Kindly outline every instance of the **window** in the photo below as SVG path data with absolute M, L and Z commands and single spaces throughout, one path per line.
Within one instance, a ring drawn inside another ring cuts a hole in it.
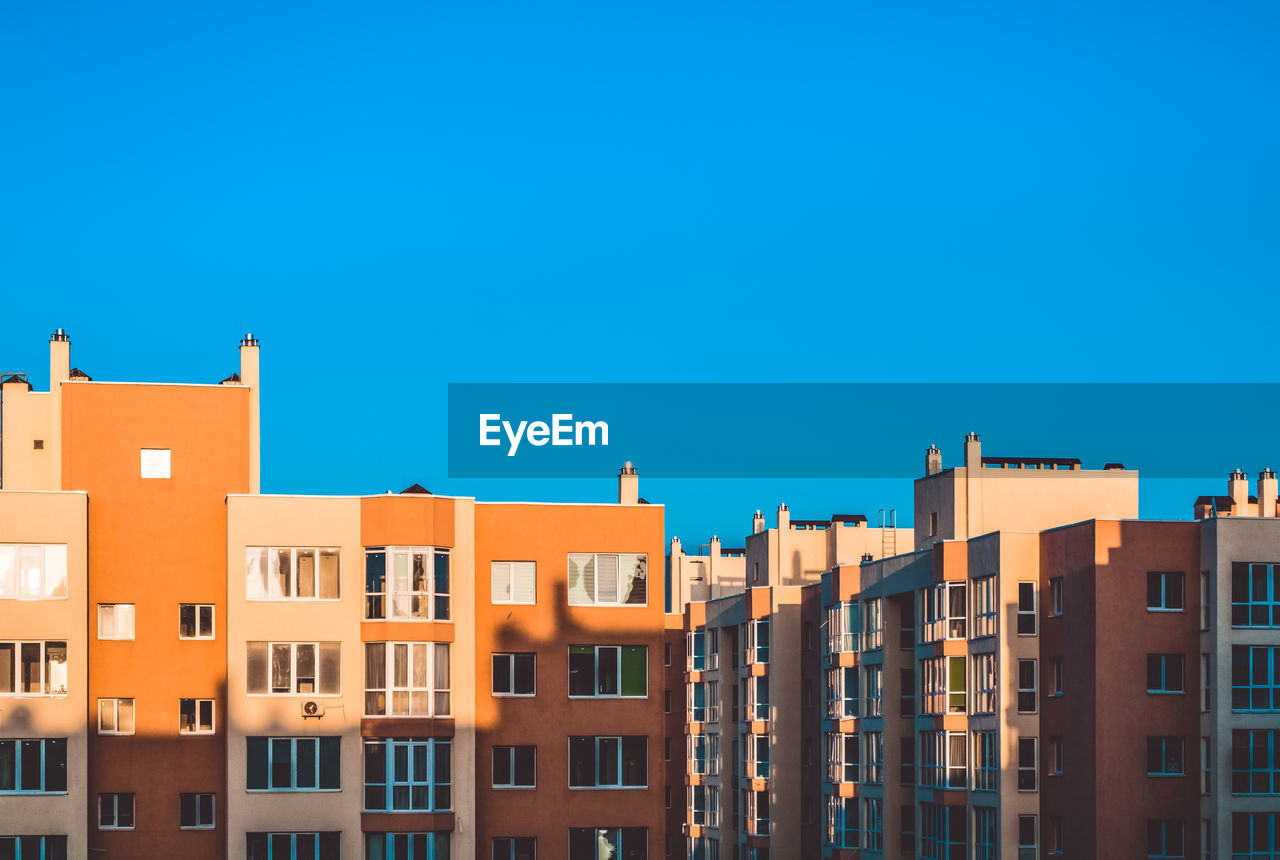
M 920 733 L 921 747 L 921 784 L 927 787 L 944 788 L 967 788 L 967 738 L 965 732 L 945 731 L 928 731 Z
M 140 459 L 140 474 L 143 479 L 167 479 L 171 477 L 171 449 L 154 449 L 142 448 Z
M 387 716 L 442 717 L 451 715 L 450 680 L 450 647 L 448 643 L 416 642 L 365 642 L 365 716 Z
M 1061 856 L 1064 852 L 1065 835 L 1064 832 L 1064 819 L 1060 816 L 1052 816 L 1049 820 L 1049 854 L 1053 856 Z
M 451 618 L 450 601 L 450 552 L 446 547 L 392 547 L 367 548 L 365 555 L 365 618 L 370 620 L 419 621 L 426 620 L 447 621 Z
M 365 811 L 404 812 L 438 812 L 451 810 L 451 741 L 438 739 L 366 739 L 364 743 Z
M 67 571 L 67 549 L 65 545 L 0 544 L 0 599 L 38 600 L 43 599 L 64 599 L 68 597 Z
M 1147 572 L 1147 610 L 1152 611 L 1181 611 L 1185 610 L 1184 591 L 1184 583 L 1185 575 L 1181 572 Z
M 246 833 L 246 860 L 339 860 L 341 848 L 341 832 L 270 833 L 259 832 Z
M 935 536 L 938 534 L 938 512 L 931 512 L 929 516 L 929 536 Z
M 922 701 L 922 713 L 934 715 L 949 713 L 965 713 L 967 693 L 966 662 L 967 658 L 963 656 L 929 657 L 920 661 L 923 670 Z
M 745 771 L 748 778 L 757 779 L 768 779 L 770 774 L 770 737 L 766 734 L 751 734 L 744 737 L 747 756 Z
M 98 734 L 103 735 L 113 734 L 118 735 L 134 735 L 135 727 L 134 698 L 98 698 L 99 723 Z
M 1062 776 L 1065 761 L 1064 750 L 1064 740 L 1062 736 L 1050 736 L 1049 740 L 1050 748 L 1050 765 L 1048 773 L 1049 776 Z
M 962 806 L 947 806 L 931 803 L 921 803 L 921 856 L 941 860 L 963 860 L 967 855 L 967 823 L 968 809 Z
M 1280 795 L 1280 731 L 1260 729 L 1256 730 L 1232 730 L 1232 794 Z
M 883 634 L 882 601 L 880 597 L 864 601 L 863 624 L 863 650 L 875 650 L 883 647 Z
M 647 646 L 617 646 L 569 645 L 569 697 L 630 697 L 643 698 L 647 696 Z
M 340 642 L 289 643 L 247 642 L 247 694 L 252 695 L 340 695 Z
M 855 733 L 837 733 L 827 733 L 827 779 L 831 782 L 857 783 L 860 777 L 859 768 L 860 757 L 859 736 Z
M 1273 860 L 1280 855 L 1280 813 L 1270 812 L 1247 813 L 1234 811 L 1231 816 L 1232 860 Z
M 769 660 L 770 624 L 769 619 L 754 619 L 747 624 L 747 648 L 746 663 L 768 664 Z
M 698 837 L 688 839 L 689 860 L 720 860 L 720 839 L 710 837 Z M 672 856 L 670 836 L 668 837 L 666 856 Z M 812 815 L 811 809 L 808 814 Z
M 647 554 L 610 554 L 570 553 L 568 557 L 568 601 L 570 605 L 647 605 Z
M 0 794 L 28 794 L 41 793 L 58 794 L 67 792 L 67 750 L 65 738 L 27 738 L 23 739 L 0 739 Z
M 647 828 L 639 827 L 612 827 L 590 828 L 570 828 L 569 849 L 569 860 L 597 860 L 597 858 L 611 858 L 611 860 L 643 860 L 648 857 Z
M 857 849 L 860 844 L 858 797 L 848 797 L 828 796 L 827 804 L 826 842 L 837 849 Z
M 1234 645 L 1232 649 L 1232 709 L 1240 711 L 1273 711 L 1280 708 L 1280 681 L 1277 677 L 1277 653 L 1280 649 L 1275 647 Z
M 1201 736 L 1201 794 L 1207 796 L 1211 794 L 1212 784 L 1212 760 L 1214 756 L 1214 752 L 1210 742 L 1210 736 Z
M 1212 671 L 1211 656 L 1207 653 L 1203 653 L 1201 659 L 1201 675 L 1202 685 L 1201 712 L 1209 712 L 1212 698 Z
M 667 641 L 664 645 L 664 666 L 670 667 L 672 664 L 672 643 Z
M 608 737 L 574 736 L 569 738 L 569 788 L 642 788 L 647 786 L 647 736 Z
M 502 837 L 493 839 L 492 848 L 492 860 L 536 860 L 536 837 Z
M 706 631 L 694 631 L 687 634 L 687 670 L 692 671 L 706 671 Z
M 746 720 L 769 720 L 769 676 L 753 676 L 747 679 L 747 699 Z
M 98 796 L 99 817 L 98 822 L 100 830 L 117 829 L 134 829 L 134 793 L 105 793 Z
M 860 606 L 857 600 L 835 604 L 827 610 L 827 627 L 826 648 L 828 654 L 857 652 L 859 643 L 860 617 Z
M 214 606 L 209 604 L 180 604 L 179 610 L 180 620 L 179 639 L 215 639 L 214 620 Z
M 183 734 L 208 734 L 214 732 L 214 699 L 207 699 L 183 698 L 180 702 L 180 719 L 179 732 Z
M 532 652 L 518 652 L 516 653 L 493 653 L 492 658 L 492 695 L 497 696 L 534 696 L 536 691 L 536 655 Z
M 64 835 L 28 835 L 26 836 L 0 836 L 0 858 L 7 860 L 68 860 L 67 837 Z
M 1029 738 L 1018 738 L 1018 791 L 1037 791 L 1037 771 L 1038 749 L 1037 739 L 1033 737 Z
M 1184 848 L 1184 822 L 1180 819 L 1147 819 L 1147 858 L 1181 858 L 1185 857 Z
M 1177 736 L 1148 736 L 1147 741 L 1147 776 L 1181 776 L 1185 774 L 1185 738 Z
M 719 823 L 719 788 L 714 786 L 698 786 L 688 786 L 687 796 L 690 824 L 696 826 L 717 827 Z
M 339 552 L 337 548 L 319 548 L 255 547 L 246 547 L 246 599 L 267 601 L 288 600 L 335 600 L 339 598 Z
M 865 763 L 866 773 L 865 782 L 874 785 L 882 784 L 884 779 L 884 740 L 883 731 L 864 732 L 865 748 Z
M 837 719 L 855 717 L 859 715 L 858 667 L 840 667 L 826 670 L 826 688 L 827 714 L 830 718 Z
M 251 736 L 246 738 L 246 789 L 250 791 L 308 791 L 340 789 L 340 737 L 273 737 Z
M 492 784 L 494 788 L 536 788 L 536 747 L 531 745 L 525 746 L 495 746 L 492 750 Z
M 1212 600 L 1211 590 L 1210 575 L 1208 571 L 1202 571 L 1200 576 L 1201 588 L 1201 631 L 1208 631 L 1210 628 Z
M 1018 660 L 1018 674 L 1017 709 L 1018 713 L 1035 713 L 1037 709 L 1036 660 Z
M 446 831 L 438 832 L 401 832 L 389 833 L 365 832 L 365 857 L 370 860 L 450 860 L 450 833 Z M 515 853 L 503 855 L 504 860 L 511 857 L 521 860 L 533 860 L 534 854 Z M 535 840 L 529 838 L 530 844 Z
M 998 812 L 994 807 L 974 807 L 975 835 L 975 860 L 1000 860 L 999 853 L 999 827 Z
M 1018 582 L 1017 635 L 1034 636 L 1037 632 L 1037 593 L 1036 582 Z
M 999 764 L 997 731 L 975 731 L 973 732 L 974 752 L 974 783 L 973 787 L 975 791 L 997 791 L 999 784 Z
M 870 717 L 882 716 L 882 687 L 883 667 L 877 664 L 865 666 L 866 690 L 866 709 L 865 716 Z
M 994 714 L 996 709 L 997 681 L 997 662 L 995 654 L 988 653 L 984 654 L 974 654 L 972 658 L 974 677 L 974 700 L 972 714 Z
M 114 639 L 123 640 L 134 640 L 134 604 L 98 604 L 98 638 L 108 640 Z
M 491 565 L 491 603 L 496 604 L 527 604 L 531 605 L 536 603 L 536 563 L 532 561 L 493 561 Z
M 899 783 L 903 786 L 912 786 L 915 782 L 915 746 L 914 737 L 906 736 L 899 739 L 900 750 L 899 755 Z
M 966 637 L 967 614 L 966 582 L 943 582 L 921 589 L 921 620 L 922 642 L 926 643 L 939 641 L 943 639 L 962 639 Z
M 899 670 L 899 683 L 900 687 L 899 706 L 899 716 L 904 717 L 910 717 L 915 715 L 915 669 L 906 668 Z
M 916 810 L 914 804 L 900 806 L 900 833 L 899 837 L 900 853 L 910 855 L 915 855 L 915 828 Z
M 770 798 L 768 790 L 746 791 L 747 797 L 746 806 L 747 825 L 746 830 L 749 835 L 768 835 L 770 831 Z M 856 815 L 856 805 L 852 809 Z
M 0 641 L 0 696 L 67 696 L 67 646 L 65 641 Z
M 719 773 L 719 734 L 697 734 L 688 736 L 687 741 L 690 773 L 700 775 L 714 775 Z
M 1233 627 L 1270 628 L 1280 627 L 1280 564 L 1252 563 L 1232 563 L 1231 623 Z
M 988 636 L 994 636 L 997 632 L 997 617 L 998 595 L 996 587 L 996 575 L 983 576 L 972 580 L 973 596 L 974 627 L 972 636 L 976 639 Z
M 1064 691 L 1064 669 L 1062 657 L 1050 657 L 1050 664 L 1051 674 L 1049 695 L 1056 697 L 1062 696 Z
M 211 793 L 180 793 L 179 798 L 179 807 L 180 829 L 213 829 L 215 825 L 215 795 Z
M 1185 692 L 1184 679 L 1184 669 L 1185 657 L 1181 654 L 1148 654 L 1147 659 L 1147 665 L 1148 693 L 1181 693 Z
M 1018 860 L 1036 860 L 1038 853 L 1038 847 L 1037 834 L 1038 826 L 1037 815 L 1018 815 Z
M 883 799 L 867 797 L 864 801 L 864 808 L 865 846 L 868 851 L 883 851 Z
M 1049 580 L 1051 603 L 1051 614 L 1056 617 L 1063 615 L 1063 577 L 1054 577 Z

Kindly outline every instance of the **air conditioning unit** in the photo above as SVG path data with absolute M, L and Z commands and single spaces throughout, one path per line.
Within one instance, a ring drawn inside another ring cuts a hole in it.
M 311 700 L 301 702 L 301 714 L 303 718 L 322 718 L 325 712 L 325 706 L 322 702 Z

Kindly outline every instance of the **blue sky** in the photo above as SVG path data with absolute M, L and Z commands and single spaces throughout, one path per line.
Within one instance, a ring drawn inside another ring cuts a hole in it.
M 27 370 L 44 386 L 47 333 L 59 325 L 73 332 L 73 360 L 97 378 L 214 381 L 235 369 L 237 336 L 251 328 L 264 343 L 264 487 L 270 491 L 363 492 L 423 485 L 490 498 L 609 498 L 612 481 L 449 481 L 445 475 L 444 396 L 448 381 L 1273 380 L 1280 193 L 1277 30 L 1280 8 L 1271 3 L 950 3 L 282 4 L 7 4 L 0 12 L 0 74 L 6 82 L 0 148 L 0 369 Z M 690 544 L 746 531 L 751 511 L 786 499 L 797 517 L 910 505 L 905 482 L 802 481 L 642 482 L 642 494 L 669 504 L 669 525 Z M 1186 516 L 1191 493 L 1220 491 L 1214 484 L 1147 490 L 1147 513 Z M 1185 415 L 1189 444 L 1212 444 L 1213 416 Z M 673 402 L 670 421 L 683 410 L 724 407 Z M 940 442 L 950 463 L 961 440 L 923 440 Z M 751 415 L 728 408 L 728 430 Z M 979 427 L 994 448 L 1000 428 Z

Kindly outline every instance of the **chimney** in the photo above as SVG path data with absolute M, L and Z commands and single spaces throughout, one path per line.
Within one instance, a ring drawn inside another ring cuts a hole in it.
M 677 536 L 672 536 L 670 543 L 670 555 L 674 557 L 682 554 L 682 546 L 681 539 Z
M 1277 494 L 1278 486 L 1275 472 L 1268 467 L 1258 474 L 1258 517 L 1277 517 Z
M 758 508 L 753 517 L 752 526 L 752 533 L 757 534 L 766 530 L 765 521 L 761 511 Z
M 784 502 L 778 505 L 777 514 L 777 526 L 780 532 L 784 532 L 790 528 L 790 516 L 788 507 Z
M 867 552 L 862 555 L 861 561 L 863 564 L 872 562 L 874 559 L 873 553 Z
M 60 327 L 50 337 L 50 390 L 52 391 L 57 384 L 70 378 L 70 338 L 68 333 Z
M 971 432 L 965 437 L 964 450 L 964 462 L 966 470 L 979 470 L 982 465 L 980 436 L 975 432 Z
M 718 559 L 721 554 L 721 542 L 717 535 L 713 535 L 710 540 L 709 554 L 711 558 Z
M 925 475 L 929 476 L 937 474 L 942 470 L 941 450 L 933 444 L 926 450 Z
M 240 382 L 249 388 L 249 467 L 250 493 L 256 494 L 260 492 L 260 387 L 259 364 L 259 343 L 252 333 L 246 333 L 240 344 Z
M 1248 480 L 1242 469 L 1237 469 L 1228 476 L 1228 495 L 1232 498 L 1233 504 L 1232 516 L 1244 516 L 1247 510 L 1248 498 Z
M 631 461 L 627 461 L 620 470 L 618 480 L 618 503 L 626 505 L 638 504 L 639 497 L 638 490 L 638 474 Z

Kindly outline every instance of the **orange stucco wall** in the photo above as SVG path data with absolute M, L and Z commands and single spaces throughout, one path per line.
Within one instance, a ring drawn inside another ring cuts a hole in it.
M 183 831 L 179 828 L 179 792 L 214 792 L 223 800 L 225 781 L 224 695 L 226 680 L 225 574 L 226 493 L 249 490 L 249 390 L 243 387 L 74 383 L 64 385 L 62 486 L 88 492 L 89 592 L 89 781 L 89 839 L 92 856 L 112 858 L 161 857 L 212 858 L 226 856 L 225 830 Z M 178 734 L 179 698 L 211 696 L 220 700 L 216 735 L 182 736 Z M 96 638 L 97 603 L 134 603 L 137 627 L 134 641 L 104 641 Z M 134 792 L 136 825 L 133 831 L 99 831 L 96 817 L 99 792 Z M 132 736 L 97 735 L 98 697 L 135 698 L 137 732 Z M 179 641 L 179 603 L 214 603 L 217 638 L 211 641 Z M 140 478 L 140 448 L 170 448 L 173 476 L 165 480 Z

